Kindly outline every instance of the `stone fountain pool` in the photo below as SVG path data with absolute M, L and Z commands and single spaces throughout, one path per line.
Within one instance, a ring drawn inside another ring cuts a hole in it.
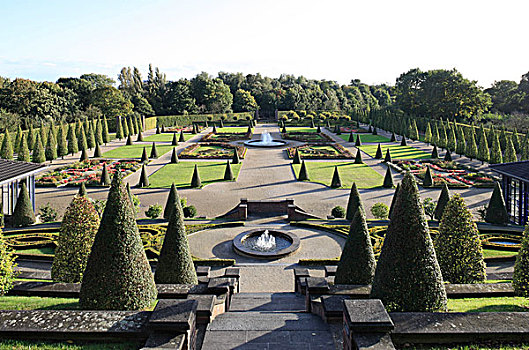
M 261 135 L 261 139 L 259 140 L 250 140 L 243 143 L 248 146 L 259 147 L 269 148 L 270 147 L 278 147 L 283 146 L 287 144 L 287 142 L 282 140 L 278 140 L 272 139 L 270 133 L 265 131 Z
M 300 241 L 298 237 L 292 233 L 277 230 L 257 229 L 238 234 L 233 240 L 233 247 L 234 251 L 241 255 L 259 258 L 265 258 L 270 259 L 283 257 L 293 253 L 300 247 Z

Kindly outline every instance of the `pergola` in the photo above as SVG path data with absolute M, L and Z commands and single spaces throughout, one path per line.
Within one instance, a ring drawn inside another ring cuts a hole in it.
M 529 208 L 529 161 L 521 161 L 519 162 L 515 162 L 489 165 L 490 168 L 501 175 L 501 186 L 507 210 L 510 216 L 510 220 L 515 224 L 524 225 L 528 222 Z
M 46 165 L 42 164 L 33 163 L 0 159 L 0 183 L 3 207 L 3 213 L 6 215 L 11 215 L 15 207 L 18 198 L 19 186 L 22 181 L 25 181 L 28 189 L 29 196 L 33 206 L 33 210 L 35 210 L 35 175 L 40 172 L 46 169 Z

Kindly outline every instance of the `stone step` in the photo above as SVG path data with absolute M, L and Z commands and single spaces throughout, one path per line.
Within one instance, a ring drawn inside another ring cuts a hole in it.
M 329 331 L 329 326 L 324 322 L 319 317 L 309 313 L 291 312 L 285 312 L 281 313 L 273 312 L 253 312 L 249 311 L 243 312 L 230 312 L 219 315 L 213 322 L 208 325 L 208 331 L 275 331 L 279 330 L 284 331 Z
M 233 296 L 231 303 L 230 310 L 231 312 L 256 311 L 279 312 L 305 312 L 305 302 L 302 297 L 293 293 L 238 293 Z

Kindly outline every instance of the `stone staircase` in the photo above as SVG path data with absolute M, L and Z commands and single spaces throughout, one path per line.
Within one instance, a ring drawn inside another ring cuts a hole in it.
M 317 316 L 310 313 L 305 312 L 305 303 L 302 296 L 291 293 L 240 293 L 233 296 L 229 312 L 219 315 L 207 328 L 202 345 L 202 350 L 249 349 L 337 349 L 340 347 L 335 343 L 330 327 Z

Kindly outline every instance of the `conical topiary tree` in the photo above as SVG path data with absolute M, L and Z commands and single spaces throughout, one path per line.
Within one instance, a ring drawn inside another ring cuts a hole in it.
M 175 203 L 177 196 L 177 192 L 176 187 L 174 183 L 172 183 L 167 199 L 163 215 L 164 219 L 169 220 L 170 215 L 175 205 Z
M 16 204 L 13 213 L 13 225 L 16 227 L 23 227 L 31 225 L 35 223 L 36 221 L 31 200 L 30 200 L 26 184 L 23 180 L 21 183 L 19 192 Z
M 101 158 L 102 156 L 102 154 L 99 144 L 96 144 L 94 151 L 93 158 Z
M 361 146 L 361 143 L 360 136 L 358 133 L 355 141 L 355 146 L 357 147 Z
M 392 178 L 391 168 L 388 166 L 386 171 L 383 183 L 383 187 L 386 188 L 392 188 L 394 187 L 393 176 Z
M 338 264 L 334 282 L 336 284 L 342 284 L 365 285 L 371 284 L 375 271 L 376 266 L 374 253 L 363 207 L 360 202 L 350 226 L 348 235 Z
M 477 158 L 478 156 L 478 149 L 474 128 L 470 131 L 470 138 L 468 143 L 467 144 L 465 155 L 472 160 Z
M 179 138 L 179 142 L 185 142 L 185 140 L 183 130 L 181 130 L 180 133 Z
M 527 225 L 524 230 L 523 237 L 521 244 L 521 248 L 519 249 L 514 267 L 513 281 L 512 284 L 514 289 L 515 295 L 523 297 L 529 297 L 529 225 Z
M 407 146 L 406 136 L 404 135 L 403 134 L 400 145 L 403 146 Z
M 179 161 L 176 150 L 176 147 L 174 147 L 172 153 L 170 163 L 175 164 L 177 164 Z
M 78 140 L 78 146 L 79 150 L 86 150 L 88 146 L 87 145 L 85 130 L 83 125 L 81 125 Z
M 148 162 L 149 158 L 147 155 L 146 149 L 144 146 L 143 148 L 141 160 L 142 163 Z
M 391 139 L 390 137 L 390 142 L 396 142 L 396 137 L 395 132 L 392 132 Z
M 419 192 L 414 177 L 411 173 L 406 173 L 397 194 L 393 210 L 377 265 L 371 291 L 370 298 L 381 299 L 388 311 L 421 312 L 430 312 L 446 309 L 447 298 L 442 276 L 430 235 L 428 225 L 420 199 Z
M 84 182 L 81 182 L 78 192 L 78 196 L 87 196 L 87 191 L 86 186 Z
M 154 159 L 157 158 L 158 158 L 158 154 L 156 146 L 156 143 L 154 142 L 153 141 L 150 154 L 150 158 Z
M 139 181 L 137 185 L 137 187 L 148 187 L 149 185 L 149 181 L 147 172 L 145 166 L 145 164 L 143 164 L 142 167 Z
M 64 158 L 64 156 L 68 154 L 68 151 L 66 133 L 65 128 L 63 123 L 61 123 L 59 127 L 57 138 L 57 156 Z
M 239 164 L 240 162 L 239 154 L 238 153 L 237 148 L 234 148 L 234 153 L 232 158 L 232 162 L 230 163 L 235 164 Z
M 490 157 L 490 153 L 488 145 L 488 143 L 486 135 L 484 128 L 480 128 L 481 134 L 479 146 L 477 159 L 481 160 L 483 165 L 484 162 L 489 162 Z
M 99 216 L 91 200 L 85 197 L 79 196 L 75 196 L 65 212 L 61 225 L 51 271 L 52 280 L 57 282 L 76 283 L 81 282 L 82 278 L 94 239 L 99 226 Z
M 108 186 L 112 183 L 111 182 L 108 170 L 106 164 L 107 163 L 103 163 L 102 172 L 101 176 L 100 183 L 102 186 Z
M 355 142 L 355 140 L 353 132 L 351 131 L 349 135 L 348 142 Z
M 23 133 L 22 128 L 19 126 L 18 125 L 16 136 L 15 134 L 15 139 L 13 147 L 14 152 L 18 153 Z
M 215 135 L 217 132 L 216 126 L 214 123 L 213 125 L 212 131 Z
M 457 284 L 478 283 L 484 282 L 486 276 L 485 271 L 485 264 L 483 258 L 483 252 L 477 227 L 473 220 L 472 214 L 468 209 L 462 197 L 458 194 L 454 194 L 446 206 L 445 210 L 440 223 L 439 232 L 435 240 L 435 247 L 437 257 L 444 281 Z
M 11 142 L 11 138 L 8 130 L 6 128 L 6 130 L 3 137 L 2 144 L 0 151 L 0 157 L 4 159 L 13 159 L 13 147 Z
M 444 157 L 444 161 L 448 161 L 446 162 L 452 161 L 451 152 L 448 148 L 447 150 Z
M 504 225 L 509 223 L 509 215 L 506 208 L 504 199 L 501 187 L 499 182 L 495 182 L 494 188 L 486 210 L 485 221 L 492 224 Z
M 432 141 L 432 131 L 430 122 L 428 122 L 426 128 L 424 138 L 424 142 L 428 144 L 430 144 Z
M 391 219 L 392 214 L 394 207 L 398 192 L 400 188 L 400 183 L 398 183 L 396 187 L 393 195 L 392 200 L 390 204 L 388 215 L 388 218 Z
M 177 134 L 175 133 L 173 133 L 173 136 L 171 144 L 172 146 L 176 146 L 178 145 Z
M 119 115 L 116 119 L 116 137 L 118 140 L 122 140 L 125 136 L 122 123 L 122 119 Z
M 103 142 L 105 145 L 110 141 L 110 137 L 108 127 L 107 119 L 105 118 L 103 118 L 102 125 L 102 130 Z M 116 136 L 117 138 L 117 133 Z
M 304 159 L 302 162 L 299 173 L 297 179 L 299 181 L 308 181 L 309 179 L 307 170 Z
M 68 135 L 68 153 L 72 155 L 78 152 L 79 151 L 78 146 L 78 142 L 73 124 L 71 124 L 69 128 Z
M 334 169 L 333 177 L 332 178 L 330 187 L 333 188 L 338 188 L 342 187 L 342 183 L 341 180 L 337 166 L 335 166 Z
M 380 143 L 379 142 L 375 156 L 375 159 L 382 159 L 383 157 L 383 155 Z
M 124 137 L 128 137 L 131 133 L 131 131 L 128 126 L 128 123 L 127 118 L 124 118 L 122 122 L 123 134 Z
M 170 211 L 169 221 L 163 243 L 158 260 L 155 275 L 155 279 L 156 283 L 167 284 L 198 284 L 198 280 L 189 248 L 187 237 L 185 230 L 183 210 L 178 195 L 175 190 L 175 199 L 172 204 L 173 208 Z
M 350 194 L 349 196 L 347 205 L 345 218 L 350 221 L 353 219 L 359 206 L 361 206 L 361 200 L 359 192 L 355 182 L 353 183 L 351 187 Z
M 84 149 L 81 151 L 81 155 L 79 161 L 84 162 L 84 161 L 88 161 L 89 159 L 88 153 L 87 153 L 86 149 Z
M 128 146 L 132 145 L 133 143 L 130 133 L 127 137 L 126 144 Z
M 30 125 L 27 135 L 27 139 L 28 147 L 31 151 L 34 147 L 35 137 L 35 133 L 34 129 L 32 125 Z
M 435 219 L 440 221 L 443 215 L 446 206 L 450 199 L 450 194 L 449 189 L 446 183 L 443 183 L 442 189 L 438 198 L 436 206 L 434 210 L 434 217 Z
M 193 173 L 191 181 L 191 187 L 194 188 L 200 188 L 202 185 L 198 170 L 197 164 L 195 164 Z
M 433 186 L 433 179 L 430 168 L 428 165 L 425 173 L 424 178 L 422 183 L 423 187 L 429 187 Z
M 298 149 L 296 147 L 295 153 L 294 155 L 292 164 L 301 164 L 301 157 Z
M 234 177 L 229 160 L 226 162 L 226 166 L 224 174 L 224 180 L 230 181 L 235 179 L 234 178 Z
M 26 139 L 26 135 L 24 134 L 23 133 L 21 141 L 21 145 L 19 149 L 19 151 L 17 155 L 17 160 L 20 161 L 29 162 L 31 158 L 30 159 L 30 154 Z
M 139 141 L 143 141 L 143 135 L 141 131 L 139 132 L 138 132 L 136 141 L 139 142 Z
M 102 145 L 104 143 L 103 134 L 103 129 L 101 120 L 98 116 L 96 123 L 95 134 L 95 140 L 96 144 Z
M 363 162 L 361 154 L 361 150 L 359 149 L 357 149 L 356 155 L 355 157 L 354 164 L 362 164 L 365 162 Z
M 493 164 L 503 163 L 503 158 L 499 140 L 497 136 L 495 136 L 493 140 L 492 149 L 490 156 L 490 163 Z
M 96 144 L 96 140 L 93 128 L 91 123 L 90 122 L 89 127 L 87 133 L 87 144 L 89 149 L 90 149 L 94 148 Z
M 50 162 L 57 158 L 57 146 L 56 142 L 55 135 L 52 128 L 51 127 L 48 134 L 47 141 L 45 150 L 45 154 L 46 160 L 50 161 Z
M 515 162 L 518 161 L 516 151 L 513 143 L 511 138 L 507 136 L 506 145 L 503 162 L 507 163 L 511 162 Z
M 386 152 L 386 154 L 384 158 L 384 162 L 391 163 L 392 161 L 392 160 L 390 152 L 390 148 L 388 148 Z
M 34 147 L 32 155 L 32 162 L 37 163 L 41 163 L 45 162 L 46 159 L 44 150 L 43 146 L 41 142 L 40 135 L 41 134 L 37 133 L 35 142 L 34 143 Z
M 438 159 L 439 157 L 438 150 L 436 145 L 435 144 L 432 150 L 431 157 L 433 159 Z
M 79 300 L 81 308 L 95 310 L 139 310 L 152 305 L 156 298 L 157 292 L 150 266 L 148 262 L 136 222 L 133 205 L 122 181 L 121 172 L 115 172 L 99 228 L 96 235 L 82 280 Z

